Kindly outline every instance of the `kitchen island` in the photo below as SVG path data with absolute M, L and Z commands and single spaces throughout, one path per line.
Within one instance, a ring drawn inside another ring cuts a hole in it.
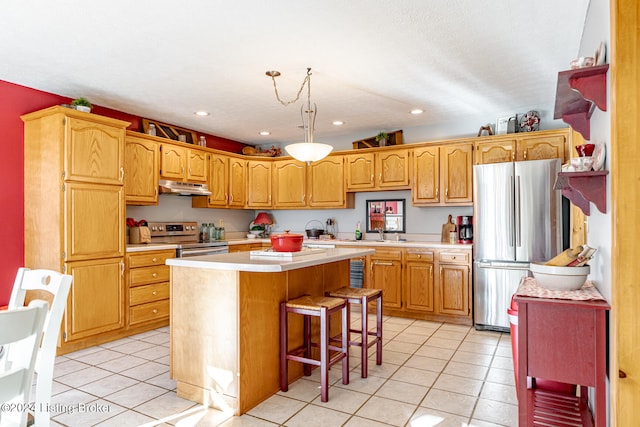
M 256 257 L 247 252 L 170 259 L 165 262 L 171 267 L 171 346 L 170 353 L 171 377 L 176 380 L 178 396 L 240 415 L 246 412 L 279 390 L 279 303 L 304 295 L 322 295 L 326 292 L 349 284 L 349 259 L 374 254 L 374 249 L 337 249 L 312 250 L 292 258 Z M 302 341 L 302 321 L 299 316 L 293 316 L 289 325 L 289 346 L 298 346 Z M 302 364 L 292 363 L 289 370 L 289 382 L 302 376 Z M 332 332 L 339 330 L 340 323 L 338 317 L 332 323 Z

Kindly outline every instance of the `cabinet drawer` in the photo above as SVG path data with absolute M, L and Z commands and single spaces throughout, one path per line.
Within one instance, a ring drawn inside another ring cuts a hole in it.
M 129 304 L 132 306 L 169 298 L 170 294 L 170 289 L 169 282 L 160 283 L 134 287 L 129 290 Z
M 165 264 L 166 259 L 171 258 L 175 258 L 175 250 L 168 250 L 164 251 L 154 251 L 131 254 L 127 255 L 128 261 L 128 268 L 134 268 L 146 266 L 161 265 Z
M 381 248 L 377 246 L 373 246 L 372 249 L 375 249 L 375 254 L 371 255 L 371 258 L 374 259 L 399 260 L 398 261 L 402 260 L 402 249 Z
M 169 299 L 160 301 L 144 304 L 133 307 L 130 308 L 130 325 L 152 320 L 157 320 L 165 318 L 169 316 L 170 308 Z
M 468 252 L 444 251 L 441 251 L 439 255 L 439 259 L 441 262 L 460 263 L 465 263 L 465 264 L 470 262 L 470 253 Z
M 159 266 L 137 268 L 129 270 L 129 286 L 137 286 L 150 283 L 168 281 L 170 276 L 170 267 L 165 265 Z
M 434 261 L 434 251 L 426 249 L 410 248 L 406 248 L 405 253 L 406 261 Z

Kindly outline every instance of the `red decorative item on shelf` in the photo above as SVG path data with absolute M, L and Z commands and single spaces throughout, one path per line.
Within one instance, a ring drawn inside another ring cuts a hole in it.
M 595 148 L 595 144 L 590 143 L 586 144 L 579 145 L 575 147 L 577 152 L 580 157 L 587 157 L 592 156 L 593 153 Z
M 284 234 L 271 235 L 270 239 L 272 248 L 277 252 L 299 252 L 302 248 L 302 244 L 304 237 L 302 234 L 293 233 L 289 233 L 289 230 L 286 230 Z

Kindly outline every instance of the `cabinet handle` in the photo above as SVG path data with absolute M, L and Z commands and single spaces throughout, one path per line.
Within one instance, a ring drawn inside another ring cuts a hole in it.
M 440 189 L 436 188 L 436 195 L 435 193 L 436 200 L 439 196 L 439 190 Z
M 155 256 L 153 259 L 152 257 L 152 262 L 156 263 L 157 262 L 157 258 Z
M 153 291 L 152 294 L 152 295 L 156 296 L 154 295 L 157 295 L 157 291 Z
M 429 275 L 430 277 L 433 273 L 433 265 L 430 265 L 429 270 Z
M 511 158 L 512 156 L 512 161 L 515 161 L 515 151 L 512 151 L 512 155 Z
M 184 176 L 184 166 L 181 166 L 181 175 Z
M 448 188 L 446 188 L 445 193 L 445 198 L 447 201 L 449 197 L 448 196 Z
M 119 181 L 122 182 L 124 178 L 124 169 L 122 166 L 120 169 L 120 174 Z
M 422 255 L 420 254 L 419 254 L 416 256 L 420 259 Z
M 152 312 L 153 314 L 157 314 L 158 312 L 158 310 L 157 309 L 153 309 Z
M 524 156 L 524 160 L 527 160 L 527 150 L 524 150 L 524 154 L 523 152 Z
M 379 183 L 382 183 L 382 174 L 380 171 L 379 176 Z
M 189 175 L 193 174 L 192 173 L 192 169 L 193 168 L 189 167 Z
M 619 378 L 626 378 L 627 376 L 627 375 L 624 371 L 620 370 L 619 371 Z
M 374 180 L 374 174 L 371 174 L 370 181 L 373 182 Z
M 124 261 L 121 261 L 120 264 L 121 276 L 124 276 L 125 268 L 125 266 Z
M 393 264 L 393 262 L 387 261 L 375 261 L 374 263 L 375 265 L 388 266 L 392 266 Z
M 301 201 L 304 205 L 305 201 L 305 194 L 303 194 L 302 197 Z
M 155 277 L 153 278 L 157 277 L 157 273 L 153 272 L 155 273 L 152 273 L 152 277 Z

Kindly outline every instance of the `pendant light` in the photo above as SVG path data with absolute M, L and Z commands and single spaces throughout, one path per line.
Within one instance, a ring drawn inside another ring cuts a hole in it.
M 311 68 L 307 68 L 307 74 L 295 99 L 294 100 L 285 102 L 280 99 L 277 88 L 275 78 L 281 75 L 279 71 L 267 71 L 266 75 L 272 78 L 277 101 L 286 106 L 298 100 L 306 83 L 307 89 L 307 103 L 301 107 L 301 114 L 304 132 L 304 142 L 290 144 L 284 147 L 287 153 L 297 160 L 308 163 L 320 160 L 327 156 L 333 149 L 331 145 L 319 143 L 314 143 L 313 138 L 317 108 L 316 104 L 311 104 L 311 89 L 310 84 L 311 72 Z

